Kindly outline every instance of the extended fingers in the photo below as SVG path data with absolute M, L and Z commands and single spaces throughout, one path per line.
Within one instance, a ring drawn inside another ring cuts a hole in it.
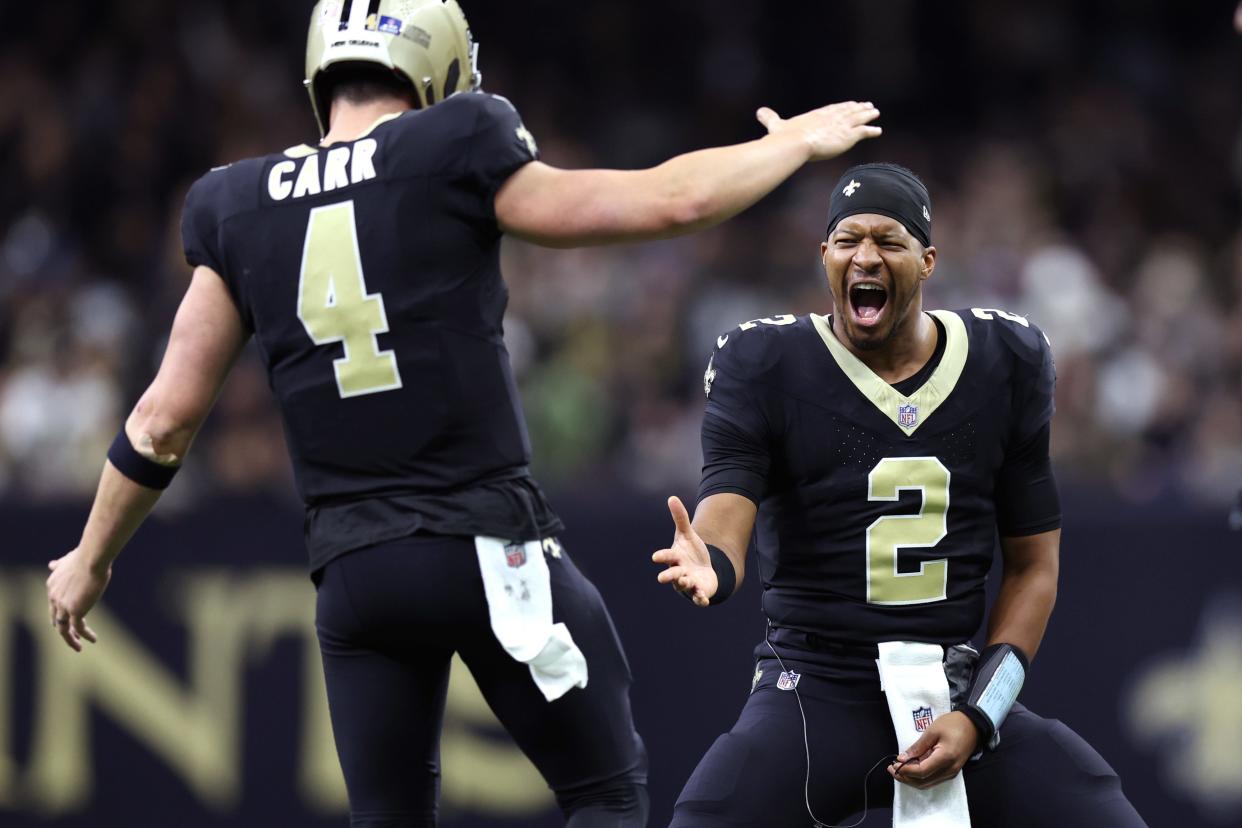
M 845 101 L 826 106 L 822 108 L 824 111 L 832 113 L 836 115 L 847 115 L 875 108 L 873 102 Z
M 854 111 L 849 114 L 851 125 L 858 126 L 869 123 L 880 116 L 880 110 L 869 104 L 862 108 Z
M 675 581 L 679 582 L 682 577 L 686 575 L 686 569 L 681 566 L 671 566 L 658 574 L 657 579 L 659 583 L 664 584 L 671 583 Z
M 680 556 L 676 550 L 671 548 L 657 550 L 652 556 L 652 562 L 659 564 L 665 564 L 674 565 L 680 563 Z
M 677 496 L 671 496 L 668 500 L 668 506 L 675 525 L 676 532 L 680 534 L 687 535 L 692 533 L 691 521 L 688 513 L 684 505 Z

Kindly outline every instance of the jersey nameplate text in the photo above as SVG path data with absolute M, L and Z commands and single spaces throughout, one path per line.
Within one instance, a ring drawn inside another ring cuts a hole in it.
M 378 145 L 374 138 L 365 138 L 352 144 L 335 147 L 297 159 L 286 159 L 274 164 L 267 176 L 268 195 L 275 201 L 317 195 L 376 178 L 376 172 L 374 160 Z

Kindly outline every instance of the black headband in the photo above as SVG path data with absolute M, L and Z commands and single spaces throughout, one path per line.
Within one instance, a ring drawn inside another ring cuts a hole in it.
M 839 222 L 847 216 L 866 213 L 885 215 L 898 221 L 925 246 L 931 246 L 931 224 L 930 201 L 927 189 L 914 174 L 902 167 L 886 163 L 873 163 L 856 166 L 846 171 L 835 187 L 830 199 L 827 233 L 831 234 Z

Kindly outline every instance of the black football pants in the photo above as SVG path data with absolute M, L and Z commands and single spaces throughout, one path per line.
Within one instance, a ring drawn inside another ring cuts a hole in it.
M 777 686 L 782 669 L 774 658 L 759 659 L 760 676 L 734 727 L 713 744 L 687 782 L 677 802 L 671 826 L 683 828 L 714 826 L 750 826 L 766 828 L 804 828 L 812 824 L 806 801 L 819 821 L 831 825 L 854 823 L 853 815 L 867 808 L 891 808 L 894 782 L 885 769 L 897 747 L 889 710 L 877 679 L 867 682 L 816 675 L 817 667 L 782 656 L 787 669 L 800 674 L 795 693 Z M 999 748 L 966 765 L 964 772 L 972 825 L 976 828 L 1145 828 L 1145 823 L 1124 796 L 1116 773 L 1084 740 L 1059 721 L 1040 718 L 1019 704 L 1005 718 Z M 807 744 L 811 763 L 810 784 L 806 784 Z M 798 700 L 806 716 L 806 744 Z
M 473 538 L 417 535 L 349 553 L 319 571 L 316 625 L 322 652 L 334 736 L 349 795 L 352 827 L 407 828 L 436 825 L 439 781 L 439 744 L 452 654 L 460 653 L 493 712 L 544 777 L 573 828 L 640 828 L 647 823 L 646 752 L 633 724 L 628 693 L 632 678 L 619 641 L 599 593 L 566 556 L 548 557 L 555 621 L 564 622 L 588 661 L 589 682 L 549 704 L 537 688 L 527 666 L 511 658 L 492 634 Z

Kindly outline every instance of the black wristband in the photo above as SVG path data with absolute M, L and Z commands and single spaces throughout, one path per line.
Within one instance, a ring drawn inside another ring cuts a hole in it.
M 712 567 L 718 578 L 718 586 L 716 591 L 709 601 L 710 606 L 722 603 L 731 596 L 736 586 L 736 572 L 732 562 L 722 550 L 711 544 L 706 544 Z
M 999 729 L 1020 691 L 1029 670 L 1029 661 L 1021 650 L 1009 644 L 999 643 L 987 647 L 979 656 L 965 702 L 954 707 L 968 716 L 979 731 L 979 750 L 995 748 L 999 740 Z
M 138 453 L 134 448 L 123 426 L 107 453 L 108 459 L 119 472 L 132 481 L 144 487 L 159 490 L 166 489 L 180 467 L 159 464 Z

